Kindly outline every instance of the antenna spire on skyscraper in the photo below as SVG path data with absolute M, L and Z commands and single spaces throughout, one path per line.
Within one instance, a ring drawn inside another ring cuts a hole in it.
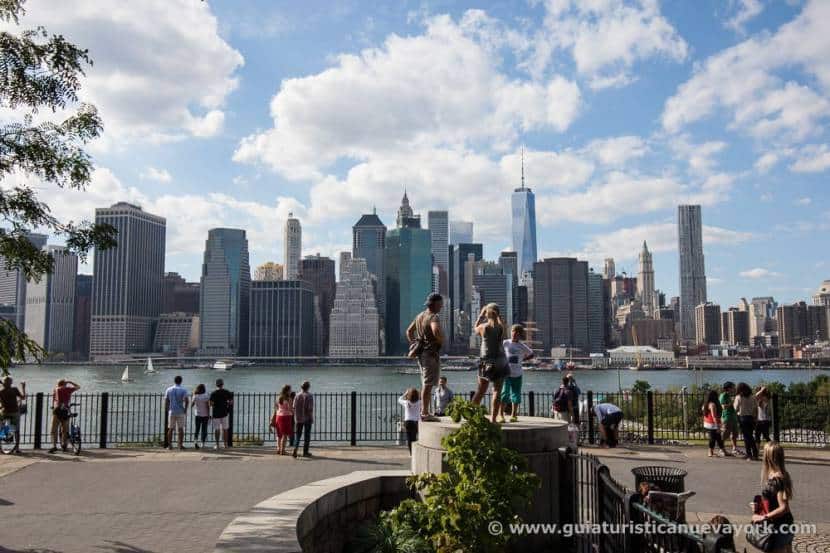
M 521 189 L 525 188 L 524 167 L 524 147 L 522 144 L 521 151 Z

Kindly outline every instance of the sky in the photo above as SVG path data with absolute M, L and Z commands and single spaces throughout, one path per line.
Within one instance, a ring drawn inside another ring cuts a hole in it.
M 167 218 L 166 269 L 198 281 L 208 228 L 231 227 L 247 229 L 252 267 L 269 260 L 283 262 L 282 229 L 290 211 L 303 221 L 303 253 L 330 255 L 351 249 L 351 225 L 374 208 L 390 228 L 405 188 L 416 213 L 448 208 L 451 219 L 470 219 L 489 259 L 510 246 L 510 194 L 520 181 L 520 150 L 524 147 L 526 184 L 536 192 L 539 256 L 577 256 L 601 271 L 604 257 L 615 257 L 618 272 L 637 273 L 637 256 L 645 239 L 654 254 L 655 284 L 669 296 L 678 295 L 676 205 L 701 203 L 709 299 L 730 307 L 742 297 L 770 295 L 783 302 L 808 299 L 830 272 L 830 131 L 830 1 L 745 0 L 701 1 L 544 0 L 482 2 L 319 2 L 155 0 L 128 3 L 118 0 L 28 0 L 20 28 L 42 25 L 88 49 L 94 61 L 85 76 L 80 100 L 96 104 L 104 121 L 104 135 L 88 147 L 97 166 L 86 192 L 65 191 L 18 174 L 1 185 L 24 183 L 37 188 L 59 218 L 92 220 L 95 208 L 126 200 Z M 16 114 L 0 110 L 0 119 L 13 119 Z

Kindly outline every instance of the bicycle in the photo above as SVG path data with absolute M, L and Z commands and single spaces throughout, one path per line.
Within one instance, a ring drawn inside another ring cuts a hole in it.
M 62 442 L 62 450 L 65 452 L 71 446 L 73 452 L 76 456 L 80 454 L 82 447 L 81 428 L 77 422 L 78 412 L 72 412 L 72 407 L 78 407 L 79 403 L 70 403 L 68 407 L 69 412 L 65 415 L 68 419 L 68 431 L 65 435 L 62 424 L 59 430 L 59 434 Z M 56 448 L 53 448 L 50 453 L 54 452 Z
M 8 417 L 2 417 L 2 425 L 0 425 L 0 452 L 5 455 L 12 454 L 15 450 L 16 446 L 15 439 L 15 434 L 17 428 Z

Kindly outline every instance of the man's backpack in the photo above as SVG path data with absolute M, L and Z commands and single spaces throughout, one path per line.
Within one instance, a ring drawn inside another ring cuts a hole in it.
M 568 391 L 564 388 L 559 388 L 555 394 L 553 402 L 554 411 L 559 412 L 564 412 L 568 410 L 568 406 L 569 396 Z

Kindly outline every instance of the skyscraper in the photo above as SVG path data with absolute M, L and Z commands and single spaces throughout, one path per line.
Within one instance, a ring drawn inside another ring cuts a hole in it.
M 260 265 L 255 269 L 254 276 L 254 280 L 261 281 L 279 281 L 284 279 L 284 267 L 277 263 L 269 261 Z
M 449 222 L 449 244 L 456 245 L 464 243 L 474 243 L 474 223 L 470 221 L 453 220 Z
M 591 350 L 589 336 L 588 263 L 574 258 L 548 258 L 535 264 L 533 285 L 534 289 L 535 321 L 538 328 L 538 338 L 541 342 L 544 351 L 549 352 L 552 347 L 564 346 L 578 348 L 586 352 Z
M 301 280 L 287 280 L 283 281 L 255 281 L 251 283 L 250 299 L 249 355 L 257 357 L 291 357 L 315 355 L 314 348 L 314 293 L 309 284 Z
M 639 269 L 637 277 L 637 292 L 643 307 L 643 310 L 647 317 L 653 318 L 658 307 L 655 292 L 654 274 L 652 256 L 647 247 L 646 241 L 644 241 L 642 250 L 639 255 Z
M 697 344 L 715 345 L 719 344 L 722 338 L 722 319 L 720 306 L 709 302 L 698 304 L 695 309 L 696 337 Z
M 166 222 L 164 218 L 143 211 L 141 207 L 120 201 L 109 208 L 96 208 L 96 224 L 111 224 L 117 231 L 115 247 L 95 252 L 93 274 L 92 309 L 90 335 L 90 354 L 92 358 L 152 351 L 153 327 L 160 313 L 162 296 L 162 278 L 164 273 Z
M 43 275 L 38 282 L 30 281 L 26 288 L 26 304 L 25 333 L 49 353 L 71 353 L 73 349 L 73 331 L 75 291 L 78 257 L 62 246 L 45 246 L 44 248 L 53 258 L 52 272 Z
M 324 356 L 329 350 L 329 324 L 331 311 L 333 307 L 336 289 L 336 276 L 334 260 L 317 254 L 303 258 L 300 263 L 300 278 L 309 283 L 318 301 L 320 319 L 319 327 L 315 330 L 320 339 L 316 341 L 319 345 L 319 350 L 315 354 Z
M 512 235 L 513 249 L 517 253 L 519 270 L 521 274 L 533 271 L 537 259 L 536 224 L 535 203 L 535 196 L 529 188 L 525 187 L 524 170 L 522 157 L 521 187 L 514 190 L 512 197 Z
M 73 323 L 73 352 L 76 358 L 84 360 L 89 359 L 91 313 L 91 304 L 93 279 L 92 275 L 78 274 L 76 277 Z
M 182 313 L 199 314 L 200 292 L 200 284 L 197 282 L 188 282 L 176 272 L 167 272 L 162 279 L 162 304 L 161 313 Z
M 352 258 L 352 251 L 340 251 L 338 258 L 338 282 L 345 278 L 347 269 L 350 262 Z M 365 265 L 365 259 L 364 262 Z
M 483 257 L 483 244 L 461 243 L 454 246 L 452 250 L 450 282 L 450 297 L 453 308 L 451 320 L 454 335 L 459 326 L 456 322 L 457 316 L 463 313 L 467 318 L 475 316 L 479 313 L 470 314 L 470 298 L 467 294 L 468 289 L 466 285 L 468 278 L 466 272 L 468 260 L 481 261 Z M 462 327 L 458 339 L 465 343 L 470 331 L 467 327 Z
M 336 295 L 330 321 L 329 356 L 337 357 L 376 356 L 380 354 L 379 319 L 374 292 L 373 280 L 367 268 L 366 261 L 360 258 L 352 258 L 341 270 L 341 279 L 337 284 Z
M 728 311 L 722 313 L 722 339 L 732 345 L 738 345 L 747 346 L 751 344 L 749 332 L 749 318 L 750 312 L 745 310 L 740 310 L 736 308 L 729 308 Z
M 696 331 L 695 310 L 698 305 L 706 303 L 707 298 L 705 268 L 702 239 L 702 226 L 701 207 L 697 205 L 679 205 L 678 210 L 678 240 L 680 291 L 680 326 L 682 340 L 696 340 Z
M 602 353 L 605 349 L 605 340 L 607 323 L 605 318 L 606 314 L 604 299 L 604 291 L 603 276 L 590 270 L 587 276 L 588 280 L 588 291 L 587 295 L 588 309 L 588 323 L 589 349 L 590 353 Z
M 502 315 L 508 327 L 514 323 L 514 307 L 513 303 L 514 297 L 514 279 L 512 273 L 505 273 L 500 266 L 491 262 L 477 262 L 475 273 L 473 277 L 473 285 L 478 292 L 481 304 L 496 303 L 500 306 Z M 478 312 L 471 315 L 476 316 Z
M 12 321 L 21 330 L 25 328 L 26 293 L 27 281 L 25 275 L 20 269 L 14 268 L 6 269 L 5 258 L 0 255 L 0 305 L 4 306 L 4 318 Z M 26 236 L 31 244 L 37 249 L 41 249 L 46 246 L 47 238 L 45 234 L 29 233 Z M 1 228 L 0 233 L 5 231 Z
M 205 355 L 247 355 L 248 348 L 250 286 L 251 282 L 250 275 L 248 243 L 245 230 L 226 228 L 209 229 L 205 248 L 201 279 L 200 318 L 200 350 Z
M 449 223 L 447 211 L 428 211 L 428 225 L 431 236 L 432 244 L 431 250 L 434 264 L 438 270 L 438 285 L 437 292 L 448 298 L 449 294 Z M 449 313 L 449 308 L 446 304 L 445 306 Z M 447 322 L 450 320 L 446 317 Z
M 284 248 L 285 280 L 295 280 L 299 278 L 299 265 L 301 257 L 302 245 L 302 231 L 299 219 L 293 217 L 293 213 L 289 213 L 289 217 L 286 221 L 284 232 Z
M 423 310 L 423 304 L 432 287 L 432 258 L 431 249 L 432 243 L 430 231 L 420 228 L 420 218 L 413 214 L 405 194 L 398 215 L 398 221 L 402 225 L 388 232 L 386 238 L 385 261 L 386 289 L 386 319 L 385 317 L 387 354 L 404 354 L 408 346 L 404 333 L 409 324 L 419 312 Z
M 603 278 L 608 280 L 612 280 L 616 276 L 615 263 L 613 258 L 605 258 L 604 265 Z
M 374 210 L 372 214 L 364 214 L 353 227 L 353 244 L 352 257 L 365 259 L 368 272 L 374 277 L 377 308 L 381 317 L 385 317 L 386 300 L 385 293 L 385 267 L 384 260 L 387 228 L 379 218 Z

